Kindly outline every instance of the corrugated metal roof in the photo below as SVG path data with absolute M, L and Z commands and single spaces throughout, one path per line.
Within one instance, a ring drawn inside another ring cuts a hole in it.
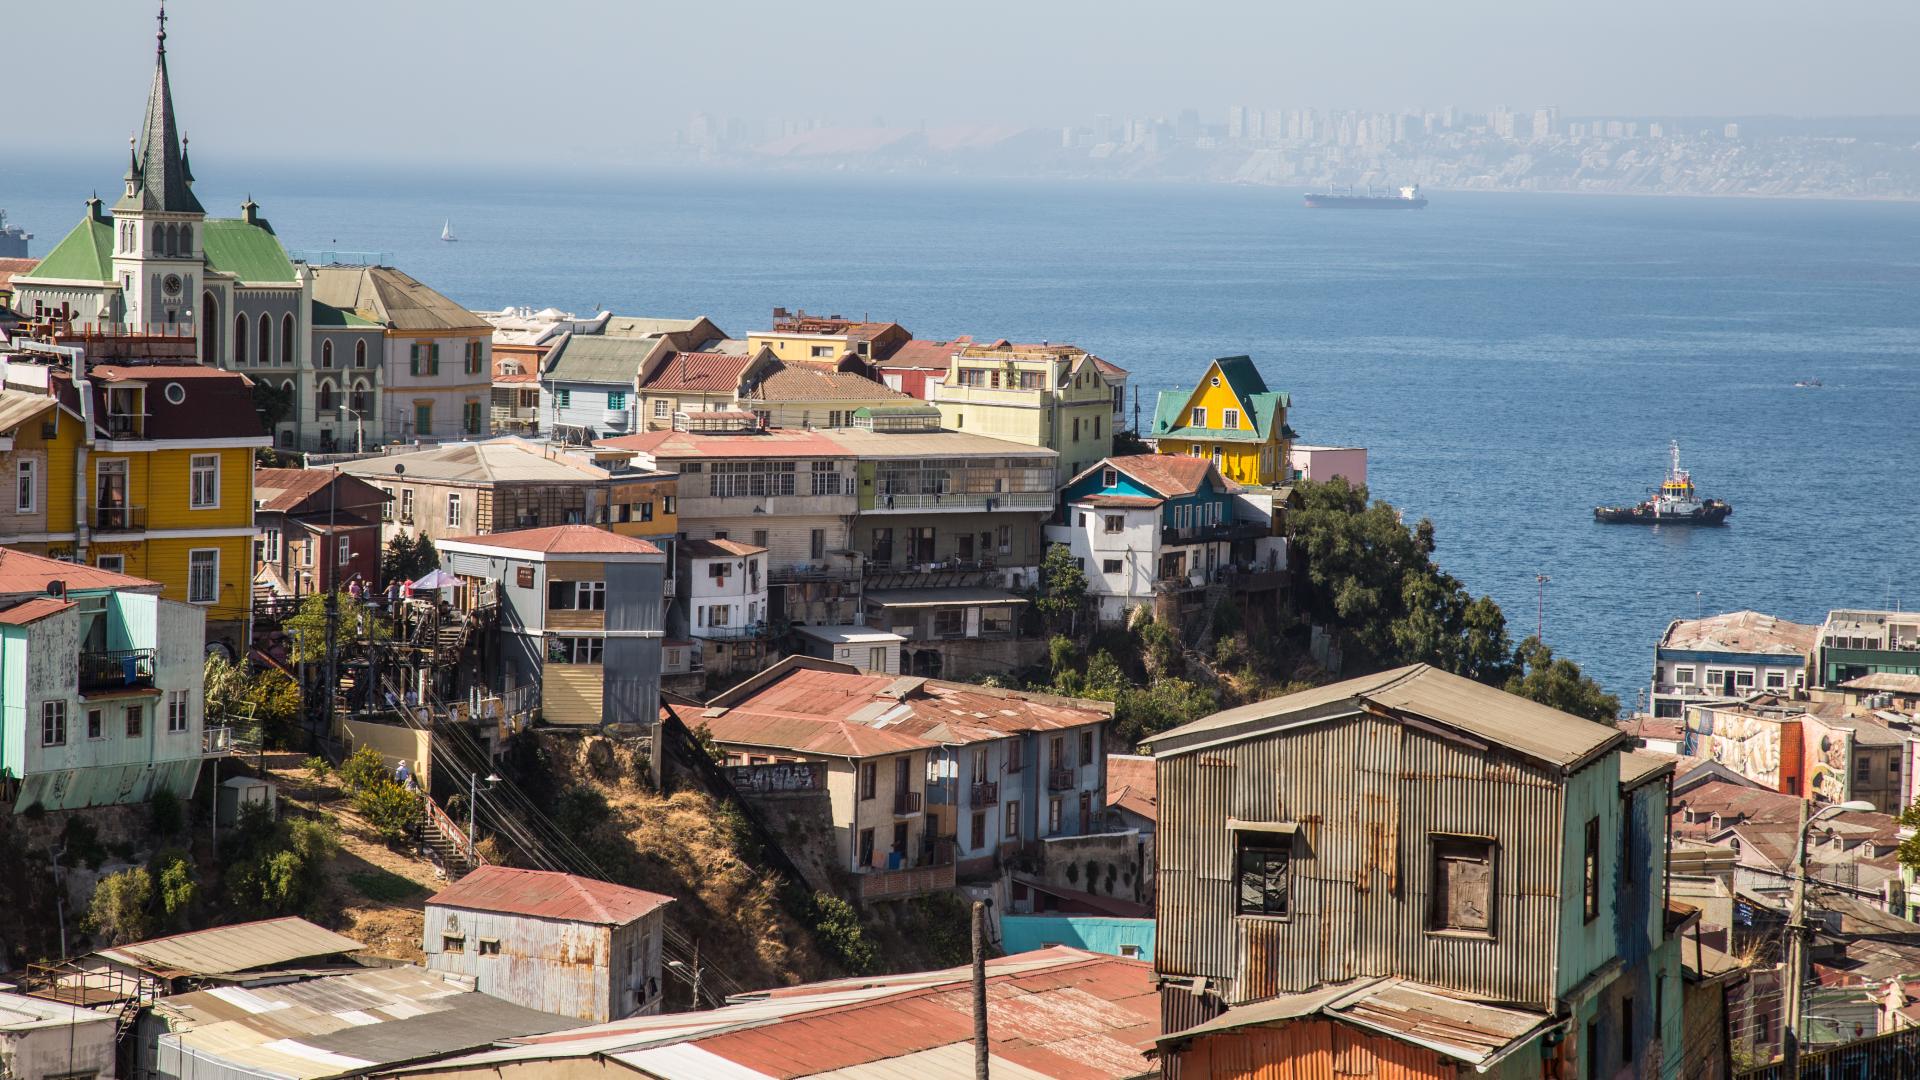
M 45 392 L 11 389 L 0 390 L 0 432 L 9 431 L 55 407 L 57 401 Z
M 1642 750 L 1630 750 L 1620 754 L 1620 782 L 1623 787 L 1630 788 L 1664 773 L 1670 773 L 1673 769 L 1676 758 Z
M 952 430 L 896 432 L 883 432 L 841 427 L 822 434 L 861 459 L 882 459 L 892 457 L 955 457 L 990 455 L 1008 457 L 1057 459 L 1059 454 L 1049 448 Z
M 51 582 L 62 581 L 69 592 L 79 590 L 128 589 L 149 592 L 158 592 L 161 586 L 155 582 L 82 564 L 61 561 L 11 548 L 0 549 L 0 594 L 44 593 Z
M 417 1072 L 547 1061 L 557 1072 L 567 1062 L 599 1055 L 667 1080 L 752 1080 L 829 1077 L 865 1080 L 972 1076 L 970 967 L 929 972 L 813 984 L 773 991 L 765 998 L 703 1012 L 646 1017 L 514 1041 L 514 1046 L 421 1066 Z M 1027 1080 L 1114 1080 L 1151 1074 L 1154 1065 L 1144 1054 L 1159 1031 L 1159 1007 L 1150 965 L 1061 947 L 988 961 L 989 1036 L 994 1075 Z
M 737 458 L 849 458 L 853 453 L 821 432 L 787 429 L 770 429 L 747 434 L 710 434 L 665 430 L 600 440 L 595 445 L 608 448 L 632 450 L 652 455 L 656 460 L 664 462 L 716 457 Z M 712 417 L 714 413 L 701 413 L 701 417 Z
M 133 943 L 99 951 L 96 955 L 135 967 L 204 975 L 232 973 L 284 965 L 297 961 L 359 951 L 366 947 L 361 943 L 295 916 L 219 927 Z
M 0 624 L 19 626 L 23 626 L 66 610 L 74 606 L 72 602 L 45 596 L 25 600 L 0 612 Z
M 570 334 L 561 339 L 548 354 L 543 364 L 544 376 L 551 382 L 610 384 L 630 388 L 640 370 L 642 362 L 657 343 L 656 338 Z
M 819 401 L 847 401 L 889 403 L 915 400 L 910 397 L 856 373 L 775 362 L 766 373 L 755 378 L 747 398 L 753 401 L 771 403 Z
M 313 267 L 313 299 L 349 311 L 393 329 L 423 331 L 481 331 L 491 335 L 492 326 L 462 306 L 404 272 L 388 266 L 327 266 Z
M 486 865 L 473 871 L 425 901 L 429 905 L 530 916 L 559 920 L 619 926 L 636 920 L 673 901 L 672 897 L 572 874 Z
M 983 587 L 948 587 L 938 588 L 870 590 L 864 594 L 867 601 L 880 606 L 903 608 L 957 606 L 1023 605 L 1029 602 L 1026 598 L 1002 589 Z
M 744 353 L 681 351 L 669 357 L 647 376 L 642 384 L 643 390 L 733 393 L 737 389 L 741 375 L 752 359 Z
M 645 540 L 616 534 L 600 527 L 578 524 L 565 524 L 485 534 L 478 534 L 445 538 L 442 543 L 458 542 L 475 546 L 555 554 L 662 554 L 657 546 Z
M 1631 740 L 1627 734 L 1421 663 L 1365 676 L 1220 712 L 1147 739 L 1157 755 L 1187 752 L 1214 740 L 1241 737 L 1274 728 L 1351 714 L 1368 706 L 1431 721 L 1567 770 L 1612 747 Z
M 1670 624 L 1660 643 L 1662 648 L 1792 656 L 1810 656 L 1816 643 L 1820 627 L 1792 622 L 1752 610 L 1743 610 L 1695 620 L 1678 620 Z
M 360 477 L 391 479 L 401 475 L 408 481 L 432 482 L 436 480 L 479 483 L 547 481 L 573 483 L 604 479 L 612 474 L 572 454 L 513 437 L 502 437 L 479 442 L 464 442 L 421 451 L 367 458 L 341 463 L 340 471 Z
M 1892 673 L 1874 673 L 1857 677 L 1840 685 L 1846 689 L 1911 694 L 1920 694 L 1920 675 Z

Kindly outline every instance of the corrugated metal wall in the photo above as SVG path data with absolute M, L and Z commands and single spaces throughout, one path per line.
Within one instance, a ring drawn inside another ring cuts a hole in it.
M 1160 797 L 1157 970 L 1171 976 L 1203 976 L 1225 983 L 1224 1001 L 1231 1005 L 1363 976 L 1397 974 L 1449 989 L 1544 1009 L 1552 1008 L 1560 931 L 1562 789 L 1546 768 L 1493 751 L 1487 752 L 1381 718 L 1355 716 L 1160 759 L 1157 766 Z M 1433 832 L 1496 838 L 1494 938 L 1432 934 L 1426 929 Z M 1291 915 L 1286 920 L 1236 917 L 1229 819 L 1299 822 L 1291 874 Z
M 1198 1039 L 1163 1060 L 1163 1076 L 1169 1080 L 1335 1080 L 1367 1076 L 1376 1080 L 1449 1080 L 1461 1074 L 1452 1063 L 1431 1050 L 1362 1032 L 1330 1020 L 1300 1021 L 1278 1027 L 1252 1027 Z

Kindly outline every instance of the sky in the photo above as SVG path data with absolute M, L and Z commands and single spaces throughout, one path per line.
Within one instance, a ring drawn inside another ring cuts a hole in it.
M 1920 34 L 1920 5 L 1910 0 L 1862 0 L 1816 5 L 1800 0 L 1451 0 L 1160 0 L 967 0 L 963 2 L 712 0 L 666 3 L 649 0 L 325 0 L 174 0 L 168 42 L 177 110 L 200 155 L 230 160 L 446 164 L 514 159 L 582 166 L 635 166 L 696 112 L 747 118 L 812 118 L 837 124 L 1057 126 L 1110 117 L 1172 116 L 1189 107 L 1218 122 L 1230 105 L 1419 109 L 1560 106 L 1563 116 L 1882 115 L 1920 113 L 1920 76 L 1908 53 Z M 5 0 L 10 85 L 58 89 L 19 95 L 7 151 L 93 157 L 121 147 L 139 121 L 151 70 L 154 5 L 148 0 Z M 56 44 L 85 38 L 85 50 Z

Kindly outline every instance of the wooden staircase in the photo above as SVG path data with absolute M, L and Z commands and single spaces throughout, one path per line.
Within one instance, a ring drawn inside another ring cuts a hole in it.
M 487 861 L 469 843 L 464 830 L 429 797 L 423 796 L 420 834 L 422 845 L 445 871 L 449 882 L 457 881 Z

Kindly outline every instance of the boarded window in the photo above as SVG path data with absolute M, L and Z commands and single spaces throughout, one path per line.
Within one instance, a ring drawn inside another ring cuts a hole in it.
M 1493 843 L 1489 840 L 1467 837 L 1437 836 L 1433 838 L 1434 874 L 1430 928 L 1435 930 L 1492 933 L 1492 889 Z
M 1289 914 L 1289 863 L 1288 836 L 1260 833 L 1236 833 L 1237 912 L 1242 915 L 1285 916 Z

